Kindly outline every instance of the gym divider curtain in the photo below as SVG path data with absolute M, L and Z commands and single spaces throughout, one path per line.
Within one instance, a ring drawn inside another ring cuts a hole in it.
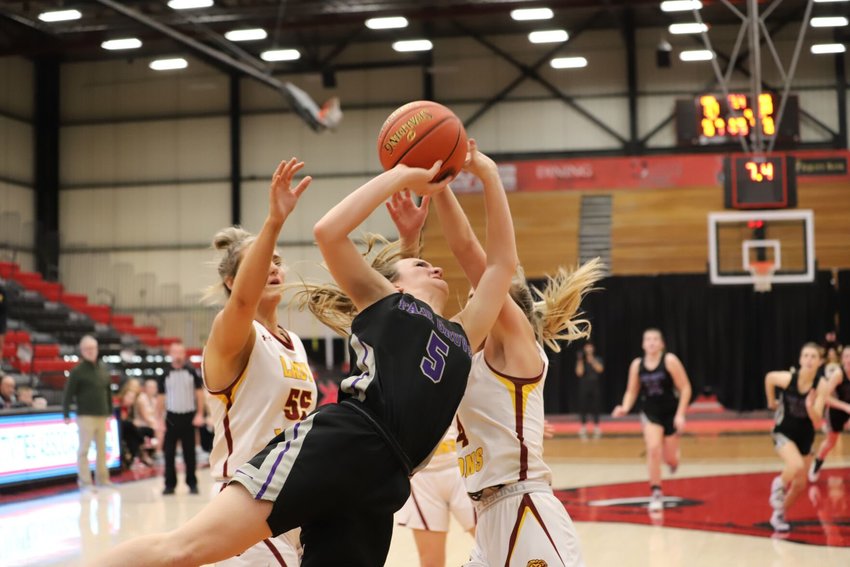
M 593 325 L 592 339 L 605 363 L 603 379 L 603 411 L 610 411 L 623 397 L 630 362 L 641 354 L 642 332 L 649 327 L 658 327 L 664 334 L 668 350 L 676 354 L 683 362 L 693 386 L 694 398 L 703 392 L 714 391 L 723 407 L 737 411 L 765 408 L 764 377 L 768 370 L 785 369 L 797 364 L 800 347 L 807 341 L 822 343 L 826 332 L 834 327 L 835 315 L 841 305 L 843 321 L 850 321 L 850 272 L 840 273 L 843 293 L 836 292 L 830 272 L 818 272 L 815 283 L 775 285 L 770 293 L 756 293 L 751 286 L 713 286 L 704 274 L 619 277 L 610 277 L 600 284 L 601 289 L 588 296 L 583 309 Z M 576 353 L 581 343 L 564 346 L 561 353 L 550 353 L 550 365 L 545 392 L 546 413 L 572 413 L 577 411 Z M 848 342 L 850 329 L 843 329 L 844 342 Z

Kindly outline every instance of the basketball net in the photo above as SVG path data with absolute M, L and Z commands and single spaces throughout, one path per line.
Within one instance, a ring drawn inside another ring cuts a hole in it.
M 754 291 L 761 293 L 772 291 L 772 279 L 775 269 L 775 263 L 772 261 L 758 261 L 749 263 L 749 269 L 753 279 Z

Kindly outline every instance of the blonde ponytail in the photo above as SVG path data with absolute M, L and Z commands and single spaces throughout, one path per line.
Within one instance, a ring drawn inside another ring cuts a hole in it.
M 351 324 L 358 312 L 350 298 L 335 284 L 312 284 L 305 282 L 291 286 L 301 289 L 293 295 L 292 303 L 300 310 L 307 309 L 322 323 L 343 337 L 349 336 Z M 402 258 L 400 242 L 390 242 L 382 236 L 375 234 L 367 234 L 363 236 L 366 249 L 363 256 L 373 269 L 392 282 L 397 278 L 396 262 Z
M 238 226 L 232 226 L 219 230 L 213 238 L 212 246 L 217 250 L 224 250 L 223 256 L 216 267 L 220 278 L 219 282 L 208 287 L 203 294 L 202 301 L 206 303 L 214 303 L 218 301 L 223 293 L 225 297 L 229 297 L 230 289 L 225 285 L 226 278 L 235 278 L 244 249 L 257 238 L 252 234 Z

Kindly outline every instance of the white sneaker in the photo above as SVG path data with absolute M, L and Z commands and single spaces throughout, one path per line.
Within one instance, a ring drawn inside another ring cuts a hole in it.
M 588 438 L 586 428 L 583 424 L 580 428 L 579 433 L 578 435 L 581 440 L 587 440 Z
M 770 524 L 776 532 L 790 532 L 790 524 L 787 523 L 784 518 L 784 510 L 775 510 L 772 514 L 770 520 Z
M 598 426 L 596 426 L 594 430 L 594 436 L 593 434 L 594 439 L 600 439 L 602 436 L 602 431 L 600 427 Z
M 660 491 L 654 491 L 652 495 L 651 499 L 648 505 L 649 512 L 658 512 L 664 510 L 663 497 L 663 493 Z
M 771 492 L 769 498 L 769 503 L 774 510 L 780 510 L 784 507 L 785 495 L 785 489 L 780 475 L 773 479 L 771 486 Z

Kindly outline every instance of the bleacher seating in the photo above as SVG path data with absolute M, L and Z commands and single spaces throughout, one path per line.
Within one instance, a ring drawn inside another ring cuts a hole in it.
M 0 279 L 7 289 L 9 325 L 2 354 L 5 370 L 16 377 L 16 382 L 40 388 L 50 403 L 58 403 L 68 372 L 79 362 L 76 354 L 78 341 L 86 334 L 94 335 L 100 343 L 100 354 L 112 369 L 113 381 L 117 383 L 126 376 L 145 377 L 161 374 L 166 361 L 162 349 L 181 339 L 174 337 L 160 337 L 155 326 L 136 325 L 133 316 L 113 313 L 109 305 L 88 304 L 88 296 L 66 292 L 61 284 L 44 281 L 41 274 L 21 271 L 17 264 L 10 262 L 0 262 Z M 201 349 L 188 349 L 190 357 L 200 355 Z M 127 350 L 132 351 L 132 356 L 127 356 Z

